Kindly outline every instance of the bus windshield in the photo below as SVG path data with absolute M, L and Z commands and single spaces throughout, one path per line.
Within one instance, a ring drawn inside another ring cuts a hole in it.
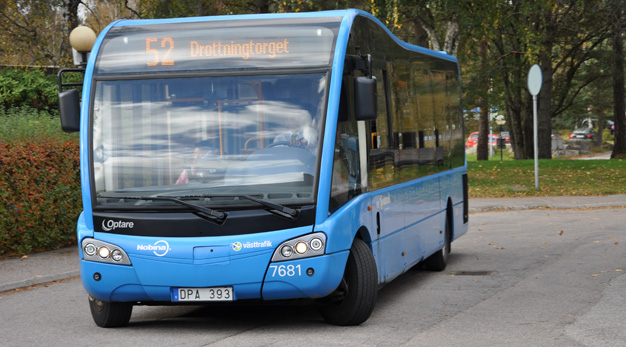
M 251 204 L 249 200 L 232 197 L 246 195 L 283 204 L 309 204 L 313 202 L 322 115 L 325 104 L 327 77 L 326 72 L 296 75 L 267 75 L 161 78 L 96 81 L 92 115 L 92 172 L 94 183 L 96 208 L 177 206 L 166 199 L 145 200 L 122 199 L 126 197 L 167 196 L 173 197 L 206 196 L 193 204 L 220 205 Z

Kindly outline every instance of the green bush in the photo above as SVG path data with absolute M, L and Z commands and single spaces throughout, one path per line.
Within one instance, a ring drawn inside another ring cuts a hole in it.
M 0 105 L 0 256 L 24 254 L 35 251 L 54 249 L 73 243 L 76 237 L 76 221 L 82 208 L 81 203 L 78 134 L 66 134 L 61 131 L 58 118 L 26 106 L 5 110 Z
M 0 104 L 6 108 L 25 106 L 29 106 L 41 110 L 50 110 L 58 108 L 58 88 L 55 75 L 47 75 L 44 70 L 40 69 L 4 68 L 0 70 Z

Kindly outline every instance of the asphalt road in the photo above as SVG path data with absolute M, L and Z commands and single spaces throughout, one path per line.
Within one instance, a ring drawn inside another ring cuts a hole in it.
M 325 324 L 313 306 L 303 305 L 157 307 L 135 307 L 129 326 L 116 329 L 100 329 L 92 323 L 85 293 L 79 279 L 72 278 L 56 283 L 0 294 L 0 344 L 8 346 L 108 345 L 131 346 L 275 346 L 279 345 L 440 346 L 626 346 L 626 252 L 626 208 L 583 208 L 562 210 L 517 210 L 472 213 L 469 233 L 456 241 L 446 271 L 435 273 L 413 269 L 380 290 L 376 310 L 368 321 L 358 327 L 336 327 Z

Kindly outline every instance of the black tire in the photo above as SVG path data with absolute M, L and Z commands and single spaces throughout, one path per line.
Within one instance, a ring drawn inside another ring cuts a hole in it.
M 372 313 L 376 303 L 378 288 L 378 275 L 375 260 L 369 248 L 363 240 L 359 239 L 355 239 L 352 245 L 341 284 L 320 308 L 320 312 L 325 321 L 330 324 L 342 326 L 358 325 L 366 321 Z
M 445 270 L 447 265 L 448 257 L 451 251 L 451 232 L 450 223 L 448 218 L 446 218 L 445 231 L 444 237 L 445 239 L 444 247 L 440 250 L 433 254 L 424 261 L 423 265 L 426 270 L 439 272 Z
M 89 304 L 93 320 L 97 326 L 107 328 L 124 326 L 129 322 L 132 312 L 133 304 L 125 302 L 107 302 L 99 300 L 89 296 Z

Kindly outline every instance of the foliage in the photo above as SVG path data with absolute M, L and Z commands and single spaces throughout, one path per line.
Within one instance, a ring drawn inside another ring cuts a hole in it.
M 71 53 L 68 38 L 70 30 L 78 25 L 77 11 L 81 0 L 2 0 L 0 8 L 0 64 L 18 66 L 65 66 L 71 61 Z
M 65 134 L 60 129 L 58 117 L 53 117 L 46 113 L 25 106 L 6 110 L 0 106 L 0 255 L 10 255 L 27 253 L 32 251 L 54 249 L 73 243 L 75 239 L 75 223 L 81 208 L 78 138 L 77 134 Z
M 39 110 L 49 110 L 57 107 L 58 97 L 58 90 L 55 75 L 47 75 L 43 69 L 4 68 L 0 70 L 0 105 L 5 108 L 26 106 L 33 107 Z
M 538 196 L 578 196 L 595 195 L 626 194 L 626 160 L 539 160 L 539 190 L 535 190 L 534 171 L 534 160 L 520 160 L 504 161 L 492 161 L 468 162 L 469 192 L 470 198 L 487 198 Z
M 75 243 L 75 226 L 81 207 L 79 162 L 78 145 L 77 141 L 57 142 L 43 138 L 27 142 L 0 143 L 0 255 L 11 255 L 28 253 L 33 251 L 54 249 Z

